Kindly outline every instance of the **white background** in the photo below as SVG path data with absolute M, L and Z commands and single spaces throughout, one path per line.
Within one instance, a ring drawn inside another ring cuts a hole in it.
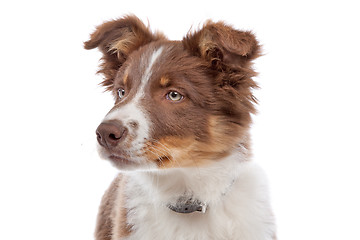
M 0 6 L 0 142 L 0 239 L 8 240 L 17 239 L 93 239 L 93 234 L 97 210 L 101 197 L 117 171 L 106 162 L 98 159 L 95 146 L 95 129 L 112 104 L 112 98 L 97 85 L 103 78 L 96 74 L 100 52 L 83 50 L 82 44 L 97 25 L 104 21 L 133 12 L 145 22 L 149 21 L 153 30 L 161 30 L 171 39 L 177 40 L 182 38 L 192 26 L 196 29 L 207 19 L 224 20 L 239 29 L 253 30 L 263 45 L 265 55 L 256 61 L 256 69 L 261 73 L 256 79 L 263 88 L 255 93 L 260 101 L 259 114 L 255 116 L 253 128 L 254 158 L 267 171 L 271 186 L 272 201 L 277 220 L 279 239 L 287 240 L 322 239 L 360 239 L 360 156 L 359 152 L 360 120 L 359 112 L 360 94 L 359 58 L 360 54 L 360 22 L 359 5 L 354 1 L 198 1 L 118 1 L 1 1 Z

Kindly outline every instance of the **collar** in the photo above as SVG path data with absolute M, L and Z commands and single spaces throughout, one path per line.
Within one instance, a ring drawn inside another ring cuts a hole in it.
M 208 207 L 207 203 L 201 201 L 197 199 L 194 199 L 193 196 L 184 196 L 186 195 L 179 197 L 175 204 L 168 203 L 167 207 L 171 210 L 178 213 L 189 213 L 198 212 L 205 213 Z M 233 179 L 229 185 L 225 190 L 225 191 L 220 194 L 224 197 L 230 190 L 235 181 L 235 179 Z
M 175 212 L 180 213 L 192 213 L 196 211 L 200 212 L 205 213 L 207 208 L 207 204 L 202 202 L 201 201 L 197 199 L 193 199 L 192 195 L 190 198 L 186 196 L 181 196 L 177 201 L 175 204 L 167 204 L 168 208 Z

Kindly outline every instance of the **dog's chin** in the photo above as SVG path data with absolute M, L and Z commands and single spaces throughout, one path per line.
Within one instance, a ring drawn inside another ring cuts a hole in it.
M 131 158 L 133 157 L 128 157 L 122 156 L 118 154 L 112 153 L 100 146 L 99 145 L 98 150 L 99 156 L 103 159 L 108 161 L 116 168 L 122 171 L 138 171 L 136 170 L 145 171 L 149 171 L 156 170 L 157 168 L 156 164 L 149 162 L 144 159 L 142 159 L 137 157 Z

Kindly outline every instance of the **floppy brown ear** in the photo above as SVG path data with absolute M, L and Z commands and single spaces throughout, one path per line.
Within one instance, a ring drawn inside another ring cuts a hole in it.
M 200 57 L 206 62 L 208 67 L 212 72 L 216 86 L 217 95 L 221 101 L 222 105 L 218 108 L 225 114 L 234 117 L 234 122 L 241 121 L 244 127 L 250 121 L 250 114 L 255 112 L 254 104 L 256 100 L 252 93 L 252 89 L 257 88 L 257 84 L 252 78 L 257 74 L 252 68 L 252 60 L 261 55 L 260 50 L 260 46 L 254 35 L 248 31 L 239 31 L 221 22 L 216 23 L 209 21 L 201 29 L 193 33 L 189 33 L 183 40 L 184 47 L 193 55 Z
M 212 68 L 220 71 L 245 69 L 251 67 L 251 61 L 260 55 L 260 47 L 254 35 L 248 31 L 239 31 L 221 22 L 213 23 L 215 22 L 208 21 L 201 30 L 191 34 L 191 33 L 186 36 L 183 41 L 186 48 L 196 55 L 200 56 L 209 62 Z
M 116 20 L 106 22 L 96 28 L 95 32 L 90 35 L 90 40 L 84 43 L 84 49 L 92 49 L 98 47 L 103 54 L 102 60 L 103 61 L 98 72 L 103 74 L 105 78 L 102 85 L 107 87 L 107 90 L 111 90 L 117 70 L 123 65 L 130 53 L 142 46 L 156 40 L 166 38 L 161 34 L 152 34 L 150 30 L 144 24 L 141 20 L 134 16 L 124 16 L 126 17 Z

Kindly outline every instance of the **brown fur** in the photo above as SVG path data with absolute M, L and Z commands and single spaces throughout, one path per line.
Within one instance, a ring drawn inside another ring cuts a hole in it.
M 251 67 L 251 61 L 260 55 L 260 46 L 252 33 L 247 31 L 238 31 L 222 22 L 214 23 L 209 21 L 199 30 L 189 34 L 181 41 L 169 41 L 161 34 L 157 33 L 153 34 L 136 16 L 127 16 L 123 18 L 105 23 L 98 27 L 85 44 L 85 49 L 99 48 L 103 54 L 102 62 L 99 72 L 103 74 L 105 78 L 102 84 L 109 90 L 113 92 L 116 99 L 115 109 L 128 103 L 134 96 L 144 73 L 146 64 L 141 64 L 142 59 L 148 59 L 153 52 L 160 47 L 164 49 L 160 59 L 155 63 L 147 91 L 144 98 L 140 102 L 148 113 L 153 123 L 151 136 L 142 152 L 136 153 L 145 156 L 149 161 L 153 161 L 161 168 L 197 166 L 209 163 L 227 155 L 240 144 L 245 148 L 249 148 L 248 130 L 251 122 L 251 113 L 255 113 L 254 104 L 256 100 L 251 91 L 258 86 L 252 79 L 256 74 Z M 125 208 L 120 215 L 125 220 L 121 221 L 112 218 L 115 192 L 121 190 L 119 185 L 120 179 L 116 179 L 105 195 L 100 208 L 96 233 L 96 240 L 110 240 L 115 220 L 124 230 L 115 230 L 117 237 L 126 236 L 131 229 L 126 225 L 126 215 Z M 127 158 L 131 158 L 123 149 L 129 145 L 133 136 L 129 136 L 127 141 L 112 149 L 112 154 Z M 185 97 L 177 103 L 171 102 L 164 96 L 171 90 L 176 90 Z M 117 91 L 120 87 L 125 89 L 127 96 L 122 100 L 117 97 Z
M 125 195 L 121 192 L 119 190 L 123 189 L 126 184 L 126 177 L 120 175 L 119 173 L 118 177 L 119 178 L 119 183 L 117 195 L 116 202 L 113 209 L 113 220 L 115 226 L 117 226 L 113 228 L 113 233 L 114 239 L 117 239 L 128 236 L 131 232 L 131 226 L 126 222 L 127 216 L 127 209 L 123 206 L 125 206 L 126 199 Z
M 105 86 L 109 90 L 111 90 L 117 72 L 122 65 L 126 60 L 130 53 L 141 46 L 160 39 L 166 39 L 163 35 L 159 33 L 153 34 L 137 17 L 130 15 L 118 20 L 109 21 L 99 26 L 93 34 L 91 34 L 90 40 L 84 43 L 85 49 L 91 49 L 98 47 L 103 54 L 101 68 L 98 72 L 103 74 L 105 78 L 101 85 Z
M 126 179 L 119 173 L 113 181 L 108 189 L 105 193 L 102 199 L 99 209 L 96 228 L 95 233 L 95 238 L 98 240 L 109 240 L 113 239 L 113 236 L 120 237 L 125 237 L 129 235 L 131 226 L 126 224 L 126 209 L 123 207 L 117 208 L 117 206 L 123 206 L 125 199 L 123 199 L 124 195 L 119 192 L 119 190 L 123 189 Z M 117 229 L 114 229 L 114 226 L 117 226 Z
M 96 239 L 106 240 L 110 240 L 112 239 L 113 223 L 113 219 L 112 213 L 114 208 L 114 203 L 117 197 L 117 192 L 119 189 L 119 183 L 121 179 L 121 175 L 119 174 L 117 178 L 115 178 L 110 186 L 103 196 L 99 210 L 97 219 L 97 223 L 96 227 L 95 234 Z

